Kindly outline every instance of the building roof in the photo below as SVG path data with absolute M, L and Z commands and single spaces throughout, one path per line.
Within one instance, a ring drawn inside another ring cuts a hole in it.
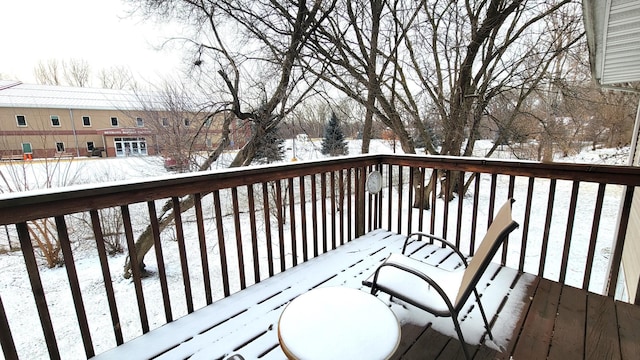
M 25 108 L 51 108 L 74 109 L 113 110 L 161 110 L 166 108 L 160 97 L 147 94 L 142 94 L 127 90 L 72 87 L 28 84 L 17 81 L 0 80 L 0 107 Z
M 584 21 L 589 49 L 592 74 L 599 84 L 606 85 L 639 82 L 640 76 L 640 0 L 583 0 L 583 7 Z

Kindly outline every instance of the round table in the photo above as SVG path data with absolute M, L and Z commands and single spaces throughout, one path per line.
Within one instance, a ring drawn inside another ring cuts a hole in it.
M 286 306 L 278 321 L 278 334 L 280 345 L 289 359 L 388 359 L 397 349 L 400 339 L 400 325 L 395 315 L 388 306 L 370 293 L 347 287 L 324 287 L 314 289 L 297 297 Z

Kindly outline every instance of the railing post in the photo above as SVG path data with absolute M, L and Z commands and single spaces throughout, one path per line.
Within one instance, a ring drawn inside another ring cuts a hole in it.
M 615 297 L 616 287 L 617 289 L 618 278 L 622 260 L 622 254 L 627 233 L 627 229 L 630 216 L 633 197 L 635 187 L 627 185 L 625 194 L 623 199 L 623 203 L 617 229 L 614 248 L 613 251 L 609 269 L 609 276 L 605 291 L 607 291 L 609 297 Z
M 365 223 L 365 185 L 364 187 L 365 175 L 366 170 L 363 166 L 359 168 L 355 168 L 355 233 L 356 237 L 364 235 Z

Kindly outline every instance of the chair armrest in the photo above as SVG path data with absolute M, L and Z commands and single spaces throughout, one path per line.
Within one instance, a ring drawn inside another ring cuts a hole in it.
M 427 237 L 433 240 L 437 240 L 454 251 L 459 257 L 462 261 L 466 269 L 468 263 L 466 257 L 462 253 L 454 244 L 440 237 L 430 234 L 422 232 L 415 232 L 410 234 L 409 234 L 405 240 L 402 250 L 402 254 L 406 256 L 405 252 L 407 245 L 409 241 L 412 237 L 423 237 L 421 236 Z
M 371 287 L 371 294 L 375 294 L 377 290 L 381 290 L 384 292 L 408 302 L 413 305 L 433 313 L 439 316 L 449 316 L 455 312 L 453 305 L 447 294 L 441 286 L 434 280 L 422 272 L 416 269 L 397 262 L 387 260 L 380 265 L 376 270 L 373 276 Z M 378 277 L 380 270 L 385 267 L 393 267 L 416 276 L 430 285 L 438 294 L 442 298 L 449 310 L 448 313 L 435 310 L 436 309 L 424 309 L 424 307 L 417 303 L 411 300 L 411 298 L 404 296 L 404 294 L 393 291 L 387 287 L 378 285 Z

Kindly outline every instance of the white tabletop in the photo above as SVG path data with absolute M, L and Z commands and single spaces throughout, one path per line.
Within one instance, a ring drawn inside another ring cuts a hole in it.
M 324 287 L 314 289 L 299 296 L 287 305 L 280 318 L 278 326 L 278 336 L 283 350 L 290 358 L 307 359 L 385 359 L 393 355 L 400 341 L 400 326 L 396 317 L 386 304 L 367 292 L 347 287 Z

